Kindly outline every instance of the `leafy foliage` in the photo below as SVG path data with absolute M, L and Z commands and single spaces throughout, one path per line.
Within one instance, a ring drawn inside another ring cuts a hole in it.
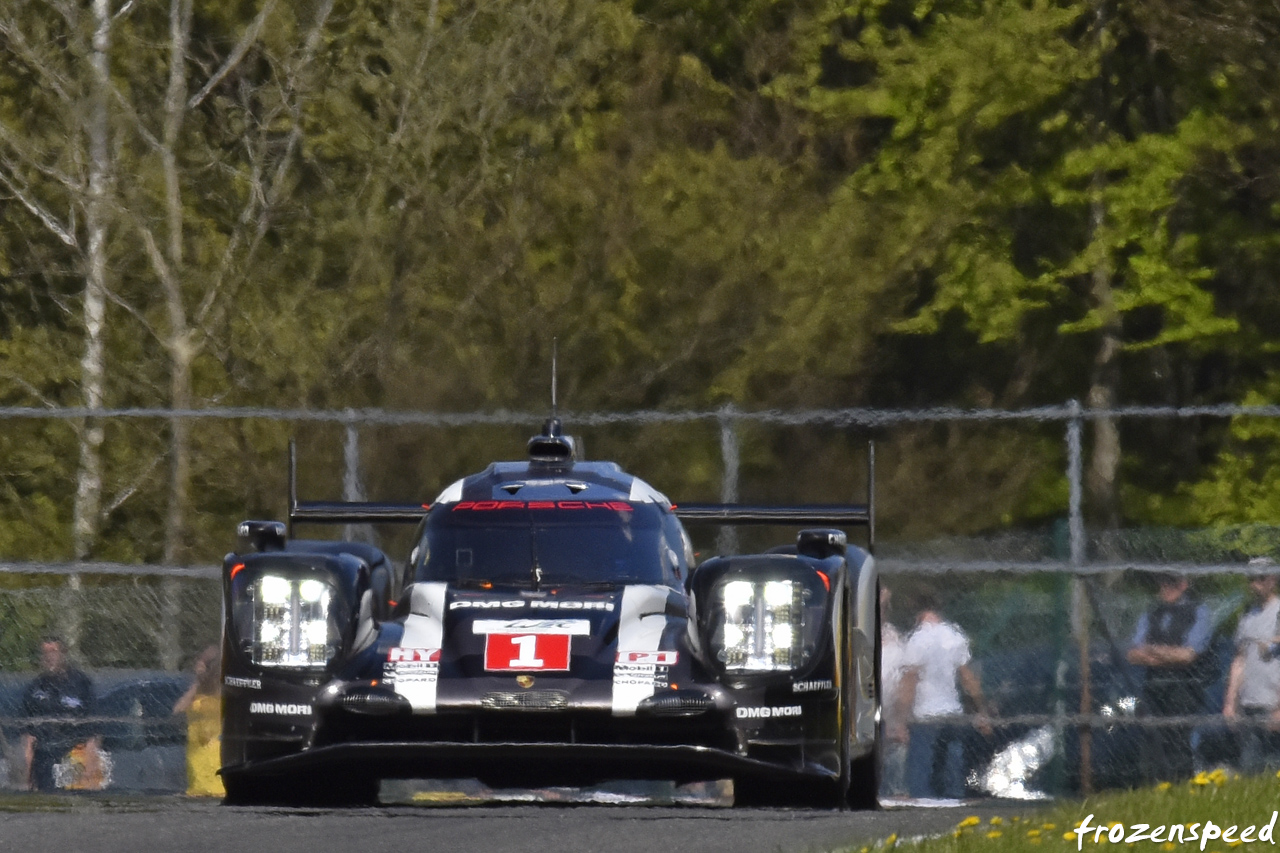
M 995 405 L 1013 407 L 1089 396 L 1109 334 L 1121 345 L 1109 390 L 1118 402 L 1180 404 L 1275 398 L 1280 203 L 1276 13 L 1239 0 L 1207 5 L 1184 0 L 734 0 L 602 0 L 212 2 L 172 0 L 170 4 L 111 4 L 107 359 L 107 406 L 253 405 L 435 409 L 538 409 L 545 405 L 552 337 L 560 339 L 562 398 L 576 408 Z M 11 406 L 80 404 L 89 179 L 86 122 L 94 103 L 92 20 L 54 4 L 12 0 L 0 16 L 0 399 Z M 236 517 L 278 512 L 288 426 L 247 421 L 233 425 L 114 424 L 104 446 L 104 504 L 95 556 L 157 560 L 175 533 L 166 512 L 184 478 L 195 503 L 180 545 L 192 560 L 216 553 Z M 927 429 L 892 434 L 885 523 L 891 533 L 914 535 L 1038 524 L 1063 511 L 1061 436 Z M 1275 521 L 1270 473 L 1280 435 L 1254 424 L 1124 425 L 1125 511 L 1130 522 Z M 81 423 L 11 420 L 0 468 L 0 553 L 21 557 L 67 554 Z M 371 494 L 412 496 L 491 457 L 496 432 L 426 441 L 425 432 L 381 436 L 366 460 Z M 719 484 L 715 429 L 605 434 L 596 445 L 670 490 L 713 497 Z M 861 439 L 744 435 L 747 489 L 781 496 L 831 467 L 856 470 Z M 341 438 L 332 429 L 297 427 L 307 457 L 336 465 Z M 985 500 L 956 504 L 956 491 L 980 483 Z

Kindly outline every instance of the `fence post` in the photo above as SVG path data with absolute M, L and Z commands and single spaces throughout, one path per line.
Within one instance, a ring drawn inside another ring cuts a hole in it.
M 83 601 L 81 575 L 77 572 L 72 572 L 67 578 L 62 591 L 62 601 L 63 615 L 60 627 L 65 650 L 74 657 L 81 655 L 80 650 L 83 619 L 82 609 Z
M 1083 577 L 1079 571 L 1086 559 L 1086 542 L 1082 511 L 1082 412 L 1079 402 L 1073 399 L 1067 404 L 1071 415 L 1067 427 L 1069 498 L 1070 563 L 1073 573 L 1071 587 L 1072 624 L 1078 645 L 1080 691 L 1079 714 L 1087 716 L 1092 714 L 1089 613 Z M 1090 723 L 1082 722 L 1078 728 L 1080 751 L 1080 766 L 1079 775 L 1082 795 L 1092 794 L 1092 731 Z
M 721 502 L 728 504 L 738 502 L 739 466 L 740 462 L 738 438 L 736 430 L 736 411 L 732 403 L 727 403 L 721 408 L 718 418 L 720 429 L 720 445 L 723 469 L 721 495 Z M 718 553 L 726 555 L 736 553 L 738 549 L 738 530 L 730 525 L 722 525 L 718 533 L 717 544 Z
M 354 410 L 346 408 L 343 421 L 345 426 L 343 491 L 343 501 L 357 502 L 366 500 L 361 475 L 359 433 Z M 349 524 L 344 527 L 344 539 L 351 541 L 359 541 L 372 542 L 373 535 L 371 525 L 353 525 Z
M 1068 402 L 1068 408 L 1071 414 L 1067 427 L 1069 502 L 1069 536 L 1070 562 L 1074 569 L 1084 564 L 1086 553 L 1086 542 L 1082 511 L 1083 479 L 1082 430 L 1082 410 L 1080 404 L 1076 399 Z

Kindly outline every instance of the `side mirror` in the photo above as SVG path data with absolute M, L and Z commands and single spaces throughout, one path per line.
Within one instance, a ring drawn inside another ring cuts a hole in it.
M 245 520 L 237 526 L 237 553 L 255 552 L 284 551 L 287 540 L 287 530 L 284 523 L 275 521 L 265 521 Z

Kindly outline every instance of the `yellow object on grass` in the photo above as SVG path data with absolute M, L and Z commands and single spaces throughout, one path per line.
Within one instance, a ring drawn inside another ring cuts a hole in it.
M 188 727 L 187 766 L 188 784 L 187 795 L 192 796 L 224 797 L 225 793 L 221 778 L 216 774 L 221 765 L 220 742 L 221 730 L 220 697 L 216 695 L 202 695 L 195 697 L 187 713 Z

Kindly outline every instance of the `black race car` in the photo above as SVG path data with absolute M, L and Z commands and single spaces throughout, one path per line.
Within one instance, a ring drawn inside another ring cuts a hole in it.
M 290 523 L 247 521 L 239 526 L 239 548 L 225 558 L 222 772 L 228 802 L 375 802 L 381 778 L 475 778 L 495 786 L 589 785 L 616 779 L 734 780 L 737 800 L 871 807 L 877 803 L 879 730 L 878 580 L 870 550 L 849 545 L 840 526 L 873 524 L 873 500 L 864 506 L 674 505 L 649 485 L 608 462 L 579 462 L 555 418 L 529 444 L 528 461 L 495 464 L 448 487 L 431 505 L 297 502 L 292 451 Z M 716 557 L 697 565 L 685 524 L 831 525 L 800 530 L 795 542 L 758 555 Z M 293 539 L 292 526 L 299 523 L 414 522 L 419 530 L 403 571 L 368 543 Z

